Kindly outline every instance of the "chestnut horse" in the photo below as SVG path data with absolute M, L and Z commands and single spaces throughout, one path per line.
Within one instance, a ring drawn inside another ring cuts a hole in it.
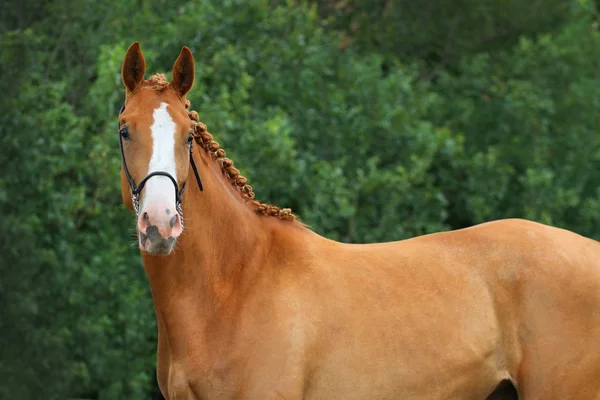
M 144 80 L 145 61 L 137 41 L 128 49 L 121 72 L 127 99 L 118 121 L 122 159 L 121 188 L 124 203 L 138 214 L 139 246 L 151 288 L 158 325 L 157 377 L 160 389 L 167 399 L 471 399 L 475 400 L 508 398 L 535 399 L 600 399 L 600 243 L 571 232 L 523 220 L 501 220 L 457 231 L 433 234 L 393 243 L 344 244 L 323 238 L 298 222 L 290 211 L 255 201 L 251 188 L 190 108 L 186 96 L 194 82 L 194 62 L 190 50 L 184 46 L 174 65 L 171 83 L 159 74 Z

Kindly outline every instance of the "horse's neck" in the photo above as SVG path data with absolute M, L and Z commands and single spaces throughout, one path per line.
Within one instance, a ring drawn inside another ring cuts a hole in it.
M 242 199 L 223 175 L 218 164 L 211 159 L 204 151 L 195 151 L 195 157 L 204 185 L 204 192 L 199 190 L 192 172 L 190 173 L 182 204 L 185 226 L 172 254 L 165 256 L 153 256 L 143 253 L 143 260 L 152 290 L 153 298 L 158 318 L 169 318 L 164 314 L 171 314 L 172 309 L 181 308 L 181 303 L 185 302 L 187 307 L 194 307 L 199 313 L 204 306 L 206 312 L 219 307 L 219 303 L 225 303 L 235 293 L 237 288 L 251 282 L 261 266 L 266 263 L 264 258 L 272 236 L 271 224 L 279 221 L 265 221 L 272 218 L 258 216 Z

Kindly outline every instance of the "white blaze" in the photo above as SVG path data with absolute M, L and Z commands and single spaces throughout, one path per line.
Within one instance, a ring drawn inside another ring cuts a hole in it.
M 168 104 L 163 102 L 153 113 L 153 123 L 151 127 L 151 133 L 153 141 L 153 145 L 152 154 L 149 165 L 148 174 L 159 171 L 167 172 L 177 180 L 175 154 L 175 139 L 176 125 L 167 110 Z M 141 209 L 143 210 L 146 202 L 151 203 L 158 200 L 167 201 L 175 208 L 175 187 L 170 179 L 165 176 L 153 176 L 147 182 L 144 189 L 143 203 Z

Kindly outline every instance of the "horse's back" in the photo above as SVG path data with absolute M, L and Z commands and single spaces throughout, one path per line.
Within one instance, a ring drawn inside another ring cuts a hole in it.
M 499 382 L 510 377 L 500 361 L 501 350 L 501 330 L 495 313 L 494 302 L 483 273 L 469 266 L 477 267 L 473 252 L 458 242 L 455 234 L 447 233 L 398 242 L 363 245 L 345 245 L 330 243 L 327 251 L 317 257 L 316 275 L 310 279 L 318 292 L 317 300 L 307 301 L 322 324 L 317 341 L 319 373 L 310 378 L 309 398 L 333 398 L 337 395 L 344 398 L 483 399 L 492 392 Z
M 361 381 L 367 387 L 398 385 L 398 393 L 408 398 L 466 398 L 463 393 L 490 393 L 501 380 L 509 379 L 516 383 L 522 398 L 595 399 L 600 393 L 600 278 L 600 246 L 597 242 L 567 231 L 523 220 L 503 220 L 456 231 L 429 235 L 400 242 L 365 245 L 344 245 L 328 251 L 331 257 L 322 257 L 324 269 L 329 271 L 329 285 L 322 288 L 326 296 L 321 301 L 334 319 L 335 340 L 327 340 L 326 332 L 320 339 L 326 341 L 327 355 L 318 361 L 323 372 L 328 362 L 339 372 L 348 374 L 343 380 L 327 379 L 327 386 L 336 390 L 346 386 L 357 388 L 354 392 L 359 397 Z M 385 367 L 371 378 L 366 378 L 375 364 Z M 370 367 L 351 380 L 346 379 L 364 367 Z M 364 352 L 361 348 L 370 350 L 368 358 L 362 359 Z M 342 359 L 355 360 L 351 366 Z M 560 381 L 567 376 L 570 383 Z

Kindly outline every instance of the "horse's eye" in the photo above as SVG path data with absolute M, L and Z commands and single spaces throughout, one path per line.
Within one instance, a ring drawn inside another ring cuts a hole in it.
M 129 139 L 130 137 L 129 132 L 127 127 L 122 127 L 119 131 L 120 134 L 123 139 Z
M 193 133 L 190 133 L 187 140 L 187 144 L 190 145 L 192 144 L 193 138 Z

